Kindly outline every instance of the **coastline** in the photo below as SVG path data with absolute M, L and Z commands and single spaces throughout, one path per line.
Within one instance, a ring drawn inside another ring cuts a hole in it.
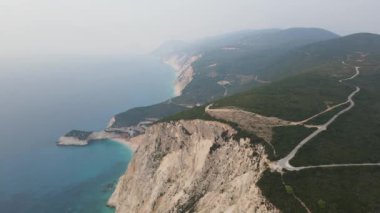
M 172 55 L 165 59 L 163 59 L 163 62 L 171 67 L 174 71 L 176 75 L 176 79 L 174 83 L 174 96 L 179 96 L 181 95 L 183 90 L 193 79 L 194 71 L 192 65 L 193 63 L 202 57 L 202 55 L 193 55 L 189 56 L 185 55 L 180 56 L 178 55 Z
M 57 143 L 58 146 L 85 146 L 90 144 L 91 143 L 101 140 L 109 140 L 123 145 L 129 147 L 127 148 L 133 151 L 133 152 L 138 148 L 138 144 L 131 142 L 132 137 L 124 136 L 123 133 L 119 133 L 103 131 L 98 131 L 100 132 L 92 132 L 87 138 L 83 139 L 73 136 L 64 136 L 60 137 Z
M 138 144 L 131 142 L 131 139 L 140 133 L 144 132 L 146 128 L 151 124 L 151 122 L 147 123 L 144 120 L 135 126 L 124 127 L 120 128 L 111 128 L 116 121 L 116 117 L 114 115 L 107 124 L 105 129 L 101 131 L 93 132 L 89 132 L 77 130 L 71 130 L 77 132 L 77 134 L 70 134 L 70 132 L 59 138 L 57 145 L 60 146 L 85 146 L 92 142 L 99 140 L 111 140 L 119 143 L 126 146 L 134 152 L 137 148 Z M 174 97 L 180 96 L 184 88 L 192 81 L 194 72 L 192 65 L 197 60 L 203 56 L 201 55 L 171 55 L 165 58 L 161 58 L 161 62 L 165 64 L 169 65 L 176 75 L 174 85 L 172 85 Z M 85 138 L 79 135 L 85 133 L 83 134 L 89 133 Z
M 116 120 L 114 115 L 109 121 L 106 126 L 104 130 L 95 132 L 91 132 L 85 137 L 80 137 L 81 132 L 82 133 L 86 131 L 79 131 L 78 134 L 68 135 L 67 134 L 59 138 L 57 145 L 60 146 L 85 146 L 91 143 L 95 143 L 100 140 L 107 140 L 111 142 L 120 144 L 132 153 L 132 157 L 142 142 L 141 138 L 139 133 L 145 132 L 145 130 L 151 123 L 140 122 L 137 126 L 133 126 L 117 128 L 112 128 L 112 126 Z M 184 88 L 192 81 L 194 72 L 192 64 L 201 57 L 201 55 L 181 56 L 174 55 L 167 59 L 161 59 L 162 63 L 169 65 L 175 73 L 175 78 L 174 85 L 172 85 L 173 93 L 173 97 L 180 96 Z M 108 203 L 109 203 L 113 196 L 108 197 Z M 116 189 L 111 193 L 114 194 Z M 120 179 L 117 182 L 119 185 Z M 124 173 L 128 171 L 127 168 Z
M 137 149 L 139 145 L 139 144 L 131 142 L 131 141 L 124 138 L 110 138 L 109 140 L 120 144 L 126 147 L 134 153 Z

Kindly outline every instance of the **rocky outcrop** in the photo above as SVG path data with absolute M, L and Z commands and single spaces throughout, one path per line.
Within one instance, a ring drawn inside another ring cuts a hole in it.
M 165 62 L 166 63 L 170 65 L 176 72 L 177 77 L 176 78 L 175 82 L 174 89 L 175 96 L 180 96 L 182 92 L 183 89 L 191 82 L 193 78 L 194 72 L 192 65 L 192 63 L 193 63 L 198 60 L 201 56 L 202 55 L 197 55 L 189 56 L 185 54 L 181 55 L 173 55 L 164 60 Z
M 74 145 L 79 146 L 83 146 L 88 144 L 88 139 L 91 138 L 94 133 L 95 132 L 87 131 L 75 130 L 71 130 L 71 131 L 65 134 L 64 136 L 60 137 L 57 143 L 59 145 L 66 145 L 70 146 Z
M 110 130 L 108 129 L 105 130 L 96 132 L 89 132 L 77 130 L 73 130 L 61 137 L 59 139 L 57 143 L 58 146 L 85 146 L 92 142 L 97 141 L 104 140 L 108 140 L 120 143 L 127 146 L 127 147 L 133 151 L 136 150 L 139 144 L 130 141 L 130 136 L 127 132 L 119 130 L 113 129 Z
M 145 133 L 132 139 L 134 143 L 139 143 L 140 147 L 136 151 L 127 171 L 119 180 L 118 184 L 108 204 L 116 208 L 116 212 L 279 212 L 276 208 L 264 198 L 256 184 L 267 167 L 266 156 L 262 145 L 252 143 L 247 139 L 234 140 L 236 130 L 225 124 L 210 121 L 194 120 L 192 121 L 182 121 L 156 124 L 148 128 Z

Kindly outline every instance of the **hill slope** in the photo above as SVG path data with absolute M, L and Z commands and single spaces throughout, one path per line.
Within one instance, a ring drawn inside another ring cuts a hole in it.
M 289 171 L 285 170 L 283 174 L 267 171 L 258 183 L 264 194 L 275 206 L 284 212 L 301 212 L 309 210 L 313 212 L 376 212 L 380 210 L 380 195 L 378 190 L 380 174 L 380 159 L 378 153 L 380 149 L 379 99 L 380 88 L 378 83 L 380 79 L 380 35 L 368 34 L 357 34 L 312 44 L 293 50 L 294 55 L 290 54 L 279 60 L 285 68 L 297 71 L 292 72 L 294 76 L 285 78 L 265 86 L 214 101 L 209 113 L 203 106 L 168 117 L 164 121 L 185 119 L 189 120 L 199 118 L 207 120 L 216 120 L 234 125 L 240 132 L 242 137 L 249 137 L 253 140 L 260 141 L 266 146 L 269 157 L 276 164 L 277 160 L 286 155 L 305 138 L 315 130 L 313 126 L 308 126 L 309 122 L 313 123 L 316 118 L 319 122 L 331 119 L 334 115 L 348 107 L 344 104 L 347 98 L 358 86 L 361 90 L 354 97 L 354 107 L 334 121 L 327 129 L 302 147 L 290 163 L 294 166 L 329 165 L 333 167 L 302 169 L 298 171 Z M 262 135 L 265 128 L 270 130 L 273 136 L 269 142 L 256 136 Z M 276 116 L 281 124 L 277 127 L 272 116 Z M 355 74 L 355 66 L 360 67 L 360 73 Z M 340 167 L 351 163 L 355 163 L 355 166 Z M 235 113 L 233 119 L 228 113 Z M 238 118 L 240 109 L 243 116 Z M 371 166 L 366 163 L 376 163 Z M 322 119 L 318 118 L 323 116 L 328 116 Z M 281 66 L 277 64 L 272 67 Z M 295 64 L 287 67 L 291 63 Z M 262 129 L 254 128 L 258 126 Z
M 181 95 L 170 100 L 171 106 L 163 103 L 144 108 L 144 113 L 134 113 L 142 110 L 130 110 L 116 115 L 117 121 L 113 127 L 121 127 L 127 125 L 134 125 L 148 118 L 161 118 L 169 113 L 176 112 L 186 107 L 200 104 L 252 88 L 267 84 L 269 82 L 260 80 L 258 73 L 271 64 L 291 51 L 304 45 L 338 37 L 337 35 L 326 30 L 311 28 L 292 28 L 294 29 L 280 30 L 273 29 L 265 30 L 246 30 L 209 38 L 195 42 L 191 44 L 178 41 L 169 42 L 164 44 L 153 53 L 171 63 L 176 69 L 184 71 L 177 74 L 181 78 L 192 78 L 183 80 L 186 83 Z M 161 107 L 166 113 L 155 113 Z M 197 56 L 197 60 L 193 62 L 192 57 Z M 294 74 L 289 71 L 289 75 Z

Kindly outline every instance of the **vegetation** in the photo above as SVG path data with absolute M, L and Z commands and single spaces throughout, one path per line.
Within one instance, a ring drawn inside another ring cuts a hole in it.
M 282 210 L 285 213 L 295 213 L 293 212 L 301 213 L 306 212 L 304 208 L 301 205 L 293 196 L 294 189 L 290 185 L 284 186 L 281 179 L 281 174 L 277 173 L 273 173 L 269 171 L 265 171 L 262 177 L 258 183 L 258 185 L 262 191 L 263 195 L 272 203 L 278 208 Z
M 205 111 L 205 106 L 201 106 L 197 107 L 196 105 L 196 107 L 177 113 L 173 115 L 170 115 L 161 119 L 160 122 L 172 121 L 183 120 L 192 120 L 196 119 L 209 120 L 218 120 L 208 115 Z
M 216 121 L 227 124 L 234 128 L 237 132 L 237 133 L 238 134 L 234 135 L 234 139 L 238 141 L 239 139 L 244 138 L 249 138 L 252 144 L 262 143 L 265 147 L 268 153 L 272 153 L 273 152 L 271 147 L 260 138 L 258 137 L 254 134 L 245 130 L 241 129 L 238 124 L 220 119 L 217 119 L 211 116 L 205 112 L 205 106 L 198 106 L 200 107 L 195 107 L 191 109 L 180 112 L 170 116 L 168 116 L 158 121 L 161 122 L 165 122 L 183 120 L 191 120 L 198 119 L 210 121 Z
M 336 34 L 320 29 L 292 28 L 294 29 L 280 30 L 245 31 L 208 39 L 195 44 L 193 48 L 186 47 L 185 53 L 189 54 L 200 54 L 203 56 L 192 65 L 195 73 L 193 80 L 187 86 L 180 97 L 176 98 L 176 102 L 189 104 L 204 103 L 216 100 L 224 96 L 225 89 L 216 82 L 223 81 L 228 81 L 231 83 L 228 91 L 228 95 L 232 95 L 264 84 L 255 80 L 255 76 L 262 76 L 266 80 L 280 79 L 294 74 L 303 71 L 306 66 L 294 67 L 292 63 L 283 63 L 282 58 L 286 57 L 290 54 L 295 56 L 291 59 L 298 57 L 297 48 L 315 42 L 326 40 L 339 37 Z M 272 65 L 282 63 L 281 67 L 274 68 Z M 177 48 L 176 54 L 183 54 Z M 225 49 L 226 47 L 232 49 Z
M 380 191 L 378 190 L 380 186 L 379 177 L 380 179 L 380 168 L 372 167 L 353 167 L 351 168 L 337 168 L 305 170 L 298 172 L 288 172 L 283 175 L 288 187 L 283 186 L 281 180 L 281 175 L 277 173 L 265 172 L 258 184 L 266 198 L 284 212 L 306 212 L 303 208 L 292 196 L 289 192 L 290 188 L 306 205 L 312 212 L 321 213 L 329 212 L 333 213 L 362 212 L 378 212 L 380 209 Z
M 378 55 L 372 55 L 365 63 L 361 64 L 361 75 L 351 83 L 361 86 L 361 91 L 355 99 L 356 105 L 351 111 L 343 115 L 331 125 L 329 129 L 307 144 L 303 147 L 290 164 L 297 166 L 338 163 L 351 163 L 380 162 L 380 158 L 378 154 L 380 150 L 380 98 L 378 95 L 380 91 L 380 65 L 378 62 L 380 58 Z M 291 186 L 294 191 L 311 210 L 313 212 L 380 212 L 380 194 L 379 187 L 380 167 L 362 166 L 364 167 L 349 167 L 325 168 L 304 170 L 297 172 L 287 172 L 283 175 L 285 182 Z M 262 178 L 260 186 L 267 198 L 277 206 L 286 212 L 290 208 L 294 212 L 298 212 L 298 206 L 293 206 L 288 208 L 289 201 L 277 199 L 283 197 L 283 192 L 272 190 L 273 185 L 279 185 L 282 181 L 274 178 L 277 174 L 270 173 Z
M 282 127 L 277 127 L 273 128 L 273 137 L 271 143 L 275 149 L 276 151 L 276 155 L 275 157 L 272 153 L 274 152 L 268 152 L 268 158 L 271 160 L 278 160 L 286 156 L 294 147 L 298 145 L 299 142 L 310 134 L 316 129 L 312 128 L 308 128 L 301 126 L 280 126 Z
M 276 82 L 236 95 L 229 97 L 227 97 L 215 102 L 214 107 L 220 107 L 233 106 L 263 115 L 268 116 L 273 116 L 288 120 L 295 121 L 302 120 L 322 111 L 326 108 L 326 102 L 337 104 L 344 101 L 349 93 L 353 90 L 350 86 L 336 83 L 339 80 L 330 73 L 326 72 L 326 70 L 332 70 L 336 68 L 336 63 L 328 66 L 316 68 L 312 72 L 305 73 Z
M 150 118 L 160 119 L 160 118 L 177 113 L 186 109 L 187 108 L 176 104 L 175 104 L 167 102 L 166 102 L 161 103 L 150 106 L 133 108 L 125 112 L 116 115 L 115 118 L 115 123 L 111 126 L 117 128 L 122 127 L 126 127 L 134 125 L 136 125 L 140 122 Z
M 174 98 L 174 103 L 191 104 L 213 102 L 215 107 L 233 106 L 266 116 L 273 116 L 292 121 L 303 120 L 326 109 L 326 105 L 333 105 L 343 102 L 354 89 L 351 83 L 361 86 L 361 91 L 355 98 L 356 105 L 353 109 L 340 117 L 324 132 L 304 146 L 290 164 L 297 166 L 338 163 L 380 162 L 380 98 L 380 55 L 380 36 L 371 34 L 358 34 L 315 43 L 304 40 L 300 42 L 288 40 L 294 32 L 287 32 L 279 37 L 268 36 L 273 32 L 267 31 L 266 42 L 255 37 L 254 33 L 242 34 L 231 39 L 220 38 L 212 44 L 207 46 L 199 45 L 189 53 L 202 53 L 202 58 L 193 64 L 195 74 L 193 80 L 185 89 L 180 97 Z M 258 184 L 263 194 L 271 202 L 284 212 L 306 212 L 293 195 L 297 195 L 312 212 L 380 212 L 380 167 L 346 167 L 303 170 L 298 172 L 285 172 L 283 175 L 266 171 Z M 304 138 L 314 130 L 300 126 L 278 127 L 273 129 L 274 133 L 272 143 L 277 152 L 277 156 L 272 155 L 271 147 L 251 133 L 240 129 L 237 124 L 213 118 L 204 112 L 204 106 L 187 109 L 174 104 L 163 103 L 149 107 L 130 110 L 117 118 L 117 125 L 130 125 L 150 117 L 164 117 L 161 121 L 186 120 L 199 119 L 220 121 L 228 124 L 237 129 L 236 139 L 247 137 L 254 143 L 263 143 L 271 160 L 276 160 L 285 156 Z M 341 84 L 337 80 L 353 75 L 353 67 L 341 65 L 343 60 L 354 65 L 361 63 L 361 75 L 355 80 Z M 310 121 L 307 124 L 322 124 L 348 105 L 343 105 Z M 216 82 L 226 80 L 232 83 L 228 88 L 230 97 L 223 97 L 225 89 Z M 355 60 L 358 50 L 370 54 L 365 63 Z M 266 84 L 255 81 L 255 75 L 262 80 L 270 80 L 272 84 Z M 225 46 L 236 47 L 232 50 L 222 50 Z M 212 147 L 211 152 L 219 147 Z
M 72 130 L 71 131 L 65 134 L 64 136 L 67 137 L 74 137 L 80 140 L 86 140 L 91 133 L 92 135 L 92 132 L 90 131 L 73 130 Z
M 176 41 L 168 44 L 154 53 L 161 56 L 166 56 L 170 54 L 202 54 L 202 58 L 193 64 L 194 72 L 194 78 L 184 90 L 182 95 L 173 99 L 175 103 L 182 105 L 189 105 L 202 104 L 222 98 L 226 90 L 216 82 L 224 80 L 231 82 L 227 94 L 231 95 L 254 88 L 265 85 L 255 80 L 256 75 L 263 80 L 273 81 L 315 69 L 324 64 L 328 64 L 332 61 L 339 61 L 334 66 L 320 68 L 319 70 L 327 70 L 331 73 L 344 58 L 353 51 L 359 51 L 365 49 L 376 49 L 377 37 L 370 34 L 359 35 L 335 39 L 337 35 L 321 29 L 307 29 L 297 28 L 284 30 L 244 31 L 211 38 L 200 41 L 192 45 Z M 161 118 L 187 109 L 173 104 L 160 103 L 155 105 L 132 109 L 117 115 L 114 127 L 119 127 L 135 125 L 146 118 Z M 290 104 L 280 112 L 279 109 L 268 110 L 269 113 L 283 115 L 285 110 L 299 110 L 292 105 L 297 103 Z M 269 106 L 258 107 L 258 101 L 267 102 L 265 97 L 259 97 L 251 107 L 260 112 L 266 112 L 262 109 Z M 287 99 L 287 96 L 279 97 L 275 94 L 269 95 L 266 98 L 279 98 L 277 102 L 268 102 L 273 108 L 274 104 L 282 104 L 283 99 Z M 325 107 L 319 104 L 313 107 L 317 101 L 306 103 L 305 108 L 312 106 L 310 112 Z M 317 84 L 325 81 L 314 75 L 314 84 L 322 88 L 329 85 Z M 297 99 L 300 93 L 288 94 L 293 102 L 302 101 Z M 281 82 L 271 90 L 263 89 L 274 93 L 277 86 L 277 92 L 281 92 Z M 226 47 L 232 47 L 237 48 L 231 51 L 222 49 Z M 303 115 L 290 117 L 301 117 L 309 113 L 303 111 Z M 214 67 L 209 66 L 213 64 L 218 64 Z M 329 91 L 336 91 L 333 87 Z M 290 115 L 300 113 L 286 113 Z M 303 86 L 301 81 L 298 86 Z M 292 82 L 296 84 L 296 78 Z M 224 103 L 229 104 L 228 99 Z M 320 96 L 314 93 L 309 94 L 314 95 Z
M 327 122 L 336 114 L 349 106 L 349 103 L 342 105 L 334 109 L 319 116 L 311 120 L 306 123 L 308 125 L 321 125 L 326 123 Z
M 332 212 L 336 213 L 340 212 L 344 213 L 351 212 L 378 212 L 380 209 L 380 191 L 378 190 L 380 186 L 379 177 L 380 179 L 380 168 L 372 167 L 353 167 L 349 168 L 339 168 L 304 170 L 299 172 L 293 172 L 285 173 L 284 176 L 285 181 L 292 186 L 295 192 L 311 210 L 313 212 Z
M 293 194 L 294 192 L 293 188 L 289 185 L 285 185 L 285 189 L 288 194 Z
M 343 115 L 332 124 L 329 129 L 305 145 L 291 162 L 294 165 L 312 165 L 338 163 L 361 163 L 365 162 L 371 163 L 380 162 L 380 95 L 379 97 L 380 89 L 380 65 L 369 67 L 363 67 L 362 73 L 355 82 L 361 87 L 361 92 L 353 99 L 356 103 L 355 107 L 350 111 Z
M 317 202 L 319 207 L 322 209 L 325 209 L 326 207 L 326 202 L 325 201 L 320 199 L 321 200 L 317 200 L 319 201 Z

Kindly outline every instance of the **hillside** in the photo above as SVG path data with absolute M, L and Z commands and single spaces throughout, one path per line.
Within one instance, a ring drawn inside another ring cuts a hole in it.
M 178 41 L 173 41 L 165 43 L 152 53 L 172 64 L 178 70 L 182 69 L 186 72 L 190 71 L 191 79 L 185 79 L 184 82 L 186 83 L 181 95 L 170 100 L 171 105 L 161 104 L 146 107 L 142 108 L 144 113 L 140 113 L 142 109 L 132 109 L 117 115 L 117 121 L 113 127 L 122 127 L 128 125 L 135 124 L 148 118 L 161 118 L 172 112 L 177 112 L 181 109 L 178 106 L 186 107 L 201 104 L 256 87 L 268 84 L 270 79 L 262 80 L 259 74 L 263 69 L 286 55 L 291 51 L 308 44 L 339 37 L 336 34 L 322 29 L 310 28 L 294 28 L 283 30 L 274 29 L 262 30 L 247 30 L 211 37 L 190 43 Z M 200 56 L 195 62 L 190 59 L 194 56 Z M 156 113 L 160 106 L 165 113 Z M 191 71 L 186 69 L 190 60 Z M 178 73 L 180 79 L 183 73 Z M 289 75 L 294 74 L 289 71 Z
M 243 37 L 238 41 L 225 43 L 214 48 L 198 51 L 203 56 L 193 64 L 194 74 L 193 81 L 189 83 L 183 92 L 181 97 L 175 98 L 175 102 L 185 103 L 189 104 L 202 103 L 249 89 L 253 87 L 263 85 L 273 79 L 262 79 L 258 72 L 270 64 L 290 51 L 295 49 L 304 45 L 337 37 L 336 35 L 330 32 L 319 29 L 296 28 L 285 30 L 256 32 L 249 36 Z
M 360 33 L 347 36 L 309 44 L 289 52 L 289 53 L 278 58 L 266 67 L 263 67 L 259 72 L 263 79 L 279 79 L 285 76 L 296 74 L 301 71 L 306 71 L 312 67 L 321 65 L 331 61 L 339 62 L 340 61 L 347 60 L 350 55 L 355 52 L 363 52 L 376 54 L 379 49 L 379 36 L 375 34 L 365 33 Z
M 232 125 L 241 132 L 240 137 L 248 137 L 257 142 L 264 144 L 269 158 L 272 162 L 270 168 L 263 175 L 258 184 L 266 198 L 284 212 L 376 212 L 380 210 L 379 188 L 380 160 L 378 153 L 380 149 L 380 128 L 379 119 L 380 111 L 379 98 L 380 88 L 378 83 L 380 79 L 380 35 L 362 33 L 303 46 L 284 57 L 272 66 L 293 70 L 292 76 L 276 80 L 270 84 L 212 102 L 212 105 L 198 107 L 166 118 L 162 121 L 202 119 L 218 121 Z M 290 165 L 283 164 L 294 149 L 296 153 L 290 161 Z M 309 136 L 313 137 L 297 150 L 300 142 Z M 270 72 L 276 73 L 276 69 L 270 69 Z
M 280 212 L 379 212 L 380 208 L 379 180 L 380 176 L 380 123 L 379 81 L 380 77 L 380 35 L 362 33 L 341 37 L 320 29 L 289 29 L 285 30 L 248 31 L 208 39 L 208 46 L 200 42 L 196 45 L 180 42 L 167 43 L 157 54 L 164 54 L 168 63 L 176 69 L 183 89 L 177 97 L 155 105 L 135 108 L 116 115 L 105 132 L 133 136 L 132 141 L 140 141 L 141 147 L 137 149 L 132 165 L 121 179 L 109 204 L 121 212 L 130 207 L 138 211 L 209 211 L 211 207 L 221 206 L 239 212 L 239 208 L 247 211 Z M 130 190 L 136 195 L 137 199 L 130 199 Z

